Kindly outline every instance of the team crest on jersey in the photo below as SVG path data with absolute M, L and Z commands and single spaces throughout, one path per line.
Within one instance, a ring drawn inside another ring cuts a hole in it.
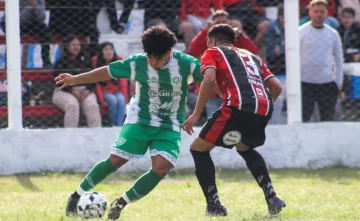
M 121 146 L 126 143 L 127 140 L 125 138 L 121 137 L 119 137 L 116 141 L 116 145 L 119 146 Z
M 171 83 L 174 85 L 178 84 L 182 81 L 182 77 L 181 76 L 178 76 L 171 78 Z
M 231 132 L 227 132 L 223 137 L 223 143 L 226 145 L 233 145 L 238 144 L 241 140 L 242 137 L 240 132 L 238 131 L 229 131 Z

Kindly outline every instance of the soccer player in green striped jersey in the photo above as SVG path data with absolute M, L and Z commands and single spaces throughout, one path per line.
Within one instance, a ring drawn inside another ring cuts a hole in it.
M 90 190 L 119 168 L 132 159 L 140 158 L 150 149 L 152 164 L 151 169 L 140 177 L 129 190 L 112 203 L 108 216 L 112 221 L 118 219 L 123 208 L 128 204 L 136 201 L 148 194 L 166 175 L 170 169 L 174 167 L 180 151 L 181 135 L 181 128 L 186 116 L 186 100 L 189 82 L 202 80 L 200 72 L 200 62 L 196 59 L 183 53 L 171 49 L 177 42 L 175 35 L 167 29 L 158 26 L 147 29 L 142 36 L 144 54 L 133 55 L 125 60 L 113 62 L 108 66 L 99 68 L 89 72 L 74 76 L 66 73 L 60 75 L 55 79 L 60 88 L 73 85 L 103 81 L 113 78 L 127 78 L 136 81 L 136 92 L 127 106 L 127 117 L 120 133 L 110 150 L 110 157 L 96 164 L 83 180 L 77 189 L 69 196 L 66 209 L 66 216 L 77 216 L 77 202 L 81 195 Z

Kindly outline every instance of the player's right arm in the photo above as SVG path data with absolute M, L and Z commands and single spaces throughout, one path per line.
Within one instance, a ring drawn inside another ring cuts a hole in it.
M 60 89 L 61 89 L 67 86 L 71 86 L 81 84 L 94 83 L 109 80 L 112 78 L 126 78 L 135 79 L 135 61 L 134 61 L 136 57 L 133 56 L 128 59 L 113 62 L 107 66 L 101 67 L 88 72 L 84 73 L 74 76 L 67 73 L 61 74 L 57 77 L 55 79 L 57 85 L 61 85 Z

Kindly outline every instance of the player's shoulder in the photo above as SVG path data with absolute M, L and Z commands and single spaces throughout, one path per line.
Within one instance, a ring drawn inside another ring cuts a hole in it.
M 198 63 L 199 61 L 198 59 L 188 54 L 186 54 L 182 52 L 174 50 L 173 51 L 173 56 L 176 60 L 188 62 L 193 63 Z
M 134 54 L 129 57 L 128 60 L 134 61 L 137 60 L 147 60 L 147 55 L 144 53 L 137 53 L 139 54 Z

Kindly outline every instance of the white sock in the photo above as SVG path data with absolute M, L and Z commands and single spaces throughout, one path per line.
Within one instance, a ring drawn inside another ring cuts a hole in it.
M 125 192 L 122 196 L 122 197 L 126 202 L 128 204 L 132 203 L 131 202 Z
M 79 186 L 76 191 L 81 197 L 86 191 L 84 190 Z

